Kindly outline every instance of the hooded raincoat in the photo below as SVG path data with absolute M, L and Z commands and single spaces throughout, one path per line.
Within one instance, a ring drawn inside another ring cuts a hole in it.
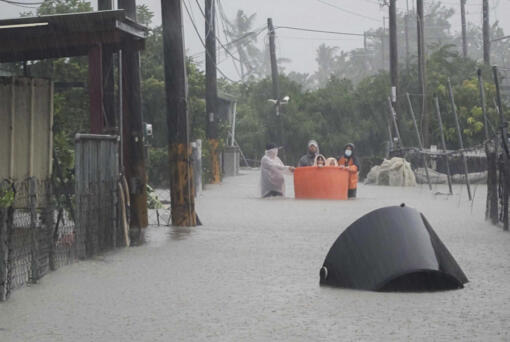
M 283 195 L 285 194 L 285 185 L 284 174 L 292 174 L 288 166 L 285 166 L 278 156 L 278 149 L 276 148 L 265 151 L 265 155 L 261 158 L 261 196 L 264 197 L 273 191 L 280 193 Z
M 349 188 L 348 186 L 349 191 L 357 189 L 359 165 L 358 160 L 355 154 L 355 149 L 354 144 L 350 143 L 344 147 L 344 150 L 350 147 L 352 151 L 351 156 L 346 156 L 345 153 L 341 156 L 340 156 L 338 161 L 338 165 L 346 168 L 349 172 Z
M 313 145 L 316 147 L 317 151 L 313 153 L 308 150 L 306 154 L 302 156 L 298 162 L 297 167 L 301 167 L 312 166 L 314 165 L 316 156 L 320 153 L 319 150 L 319 146 L 316 140 L 310 140 L 308 143 L 308 148 Z

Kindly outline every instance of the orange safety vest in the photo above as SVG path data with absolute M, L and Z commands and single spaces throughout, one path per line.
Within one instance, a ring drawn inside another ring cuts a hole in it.
M 353 157 L 348 159 L 344 156 L 342 156 L 338 161 L 339 166 L 345 166 L 349 171 L 349 185 L 348 190 L 357 189 L 358 177 L 358 168 L 354 163 Z

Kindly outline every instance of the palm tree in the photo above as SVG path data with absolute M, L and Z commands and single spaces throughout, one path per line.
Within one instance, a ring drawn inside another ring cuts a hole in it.
M 326 85 L 331 75 L 334 72 L 336 55 L 335 54 L 338 49 L 337 47 L 331 47 L 324 44 L 321 44 L 317 50 L 317 55 L 316 60 L 318 64 L 318 70 L 315 75 L 319 87 L 322 87 Z
M 256 73 L 259 68 L 261 52 L 256 46 L 258 34 L 260 32 L 253 31 L 253 26 L 256 16 L 256 12 L 248 16 L 241 10 L 238 11 L 235 17 L 232 21 L 228 19 L 221 8 L 220 9 L 221 15 L 226 24 L 226 28 L 225 32 L 232 44 L 236 48 L 239 58 L 241 76 L 243 80 L 247 77 Z

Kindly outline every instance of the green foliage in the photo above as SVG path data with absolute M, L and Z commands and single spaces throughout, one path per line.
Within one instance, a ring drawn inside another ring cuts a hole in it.
M 4 187 L 0 187 L 0 208 L 6 208 L 10 206 L 11 206 L 14 201 L 15 197 L 14 193 L 11 188 Z
M 160 209 L 164 208 L 162 203 L 159 199 L 154 190 L 151 186 L 147 185 L 146 187 L 147 197 L 147 205 L 148 209 Z
M 149 150 L 147 164 L 147 171 L 149 182 L 152 186 L 157 187 L 169 187 L 169 169 L 168 148 L 164 147 L 160 148 L 150 148 Z
M 47 15 L 64 13 L 81 12 L 89 12 L 93 10 L 91 3 L 89 1 L 77 0 L 44 0 L 43 2 L 37 10 L 37 15 Z

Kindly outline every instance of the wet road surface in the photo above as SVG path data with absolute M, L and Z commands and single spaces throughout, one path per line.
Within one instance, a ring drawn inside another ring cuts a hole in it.
M 198 210 L 204 225 L 196 228 L 152 227 L 146 231 L 146 245 L 111 252 L 106 255 L 65 267 L 44 277 L 40 284 L 15 291 L 8 302 L 0 304 L 0 341 L 328 341 L 510 341 L 510 234 L 484 222 L 485 190 L 482 185 L 476 188 L 474 205 L 468 203 L 465 189 L 456 188 L 457 196 L 432 195 L 425 186 L 406 189 L 360 185 L 358 199 L 353 201 L 308 201 L 289 198 L 261 200 L 257 196 L 258 172 L 244 171 L 242 176 L 226 179 L 221 186 L 209 186 L 199 199 Z M 431 293 L 378 293 L 320 287 L 318 273 L 327 252 L 337 237 L 350 223 L 373 209 L 403 202 L 423 212 L 470 280 L 463 290 Z M 288 196 L 293 196 L 289 177 Z

